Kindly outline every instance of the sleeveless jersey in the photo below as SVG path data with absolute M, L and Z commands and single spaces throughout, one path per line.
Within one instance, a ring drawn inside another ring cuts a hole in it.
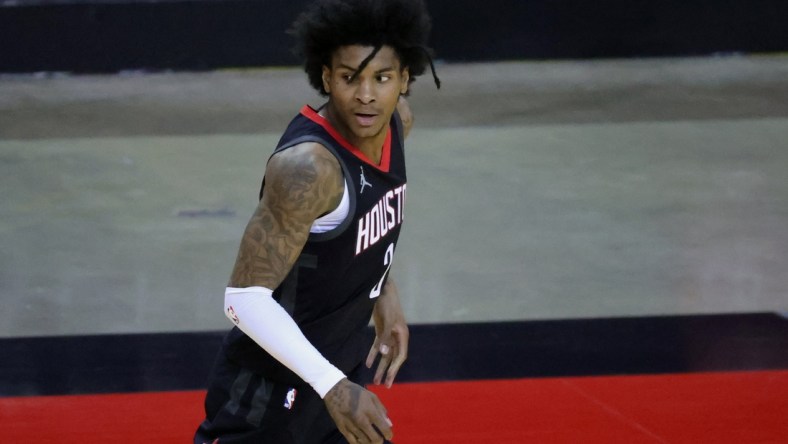
M 308 105 L 291 122 L 277 145 L 276 153 L 305 142 L 317 142 L 330 151 L 341 165 L 350 199 L 348 215 L 338 226 L 324 233 L 311 233 L 301 253 L 289 274 L 274 292 L 274 297 L 293 318 L 309 341 L 336 367 L 347 375 L 365 359 L 370 343 L 366 333 L 374 305 L 387 279 L 401 227 L 406 194 L 406 180 L 402 124 L 397 112 L 392 116 L 379 165 L 373 163 L 359 150 L 348 142 L 321 116 Z M 298 385 L 304 382 L 236 327 L 225 337 L 224 348 L 229 359 L 239 365 L 261 374 L 274 381 Z M 260 199 L 265 191 L 263 182 Z

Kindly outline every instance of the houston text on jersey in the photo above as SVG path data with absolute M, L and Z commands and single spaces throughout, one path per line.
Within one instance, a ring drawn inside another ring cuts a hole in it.
M 359 218 L 357 235 L 356 256 L 375 244 L 397 226 L 402 223 L 406 192 L 406 184 L 390 190 L 373 206 L 371 210 Z

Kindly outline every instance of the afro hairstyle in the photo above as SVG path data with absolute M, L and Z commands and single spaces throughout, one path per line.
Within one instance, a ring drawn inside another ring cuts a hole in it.
M 339 47 L 351 45 L 373 46 L 374 50 L 359 66 L 356 74 L 364 69 L 380 48 L 385 45 L 394 48 L 403 68 L 408 68 L 411 81 L 425 72 L 426 66 L 430 66 L 436 85 L 440 89 L 440 81 L 436 75 L 432 57 L 432 50 L 426 46 L 431 28 L 431 20 L 423 0 L 316 0 L 296 19 L 288 31 L 296 40 L 295 53 L 304 59 L 304 69 L 311 85 L 322 95 L 327 95 L 322 82 L 322 66 L 330 66 L 333 53 Z

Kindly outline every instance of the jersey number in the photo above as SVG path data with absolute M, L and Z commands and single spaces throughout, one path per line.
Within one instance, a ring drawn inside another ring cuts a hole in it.
M 384 256 L 384 266 L 386 266 L 386 269 L 377 285 L 371 290 L 369 297 L 372 299 L 377 298 L 381 293 L 384 281 L 391 267 L 394 251 L 394 243 L 391 243 L 388 247 Z

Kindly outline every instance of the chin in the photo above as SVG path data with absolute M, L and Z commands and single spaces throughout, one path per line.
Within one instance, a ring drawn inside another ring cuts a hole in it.
M 379 135 L 384 129 L 386 125 L 379 127 L 356 127 L 353 131 L 355 136 L 361 139 L 365 139 L 374 137 Z

